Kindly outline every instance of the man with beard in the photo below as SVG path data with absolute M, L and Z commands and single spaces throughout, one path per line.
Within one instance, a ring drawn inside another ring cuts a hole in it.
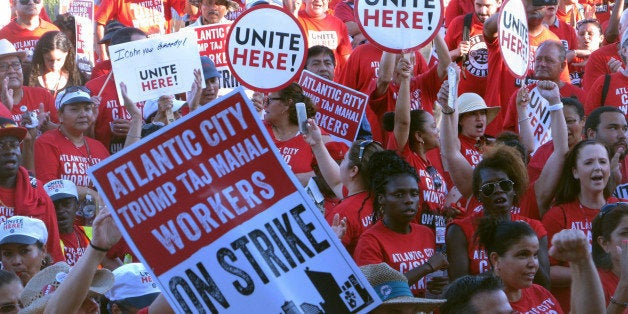
M 552 81 L 558 85 L 561 97 L 575 97 L 582 101 L 585 97 L 584 90 L 569 83 L 561 80 L 561 74 L 567 65 L 565 48 L 560 41 L 548 40 L 540 44 L 536 51 L 534 65 L 534 71 L 532 79 L 536 81 L 543 80 Z M 509 98 L 503 125 L 503 130 L 517 132 L 518 128 L 517 105 L 516 106 L 517 90 Z M 526 85 L 529 92 L 536 87 L 536 83 Z M 527 119 L 520 123 L 530 123 Z M 536 149 L 529 146 L 528 149 Z
M 587 139 L 591 139 L 599 141 L 606 145 L 610 149 L 611 161 L 611 172 L 612 178 L 617 185 L 614 191 L 614 196 L 621 199 L 628 198 L 628 163 L 625 158 L 628 148 L 627 137 L 628 127 L 625 115 L 619 108 L 611 106 L 602 106 L 592 111 L 587 118 L 584 128 Z
M 497 11 L 501 4 L 501 0 L 475 0 L 475 12 L 459 16 L 452 21 L 448 28 L 445 37 L 445 41 L 447 44 L 452 62 L 457 62 L 462 71 L 458 90 L 458 94 L 469 93 L 475 93 L 483 97 L 485 93 L 488 70 L 488 51 L 483 36 L 483 25 L 486 20 Z M 468 29 L 465 39 L 465 29 Z
M 486 133 L 494 136 L 501 132 L 507 110 L 508 101 L 511 96 L 522 84 L 521 80 L 515 78 L 508 69 L 504 59 L 501 55 L 498 33 L 499 14 L 497 13 L 486 20 L 484 24 L 484 34 L 489 53 L 488 58 L 488 70 L 487 81 L 492 83 L 486 87 L 485 99 L 488 106 L 501 106 L 502 108 L 497 116 L 487 128 Z M 541 43 L 549 39 L 556 40 L 560 39 L 543 25 L 543 19 L 545 15 L 545 5 L 534 5 L 533 0 L 524 0 L 523 3 L 526 11 L 529 35 L 530 56 L 530 60 L 534 60 L 536 50 Z M 566 66 L 561 73 L 561 81 L 569 82 L 569 74 Z M 527 76 L 533 74 L 533 63 L 529 62 Z
M 59 233 L 54 205 L 43 188 L 43 184 L 37 179 L 29 174 L 26 168 L 19 165 L 22 158 L 20 144 L 27 135 L 27 129 L 18 126 L 14 121 L 0 116 L 0 222 L 14 216 L 26 216 L 39 219 L 43 221 L 48 231 L 48 239 L 45 250 L 53 257 L 54 261 L 63 261 L 64 257 L 61 250 L 59 239 Z

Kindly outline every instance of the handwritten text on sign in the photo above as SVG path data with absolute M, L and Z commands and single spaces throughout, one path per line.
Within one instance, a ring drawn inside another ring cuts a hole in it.
M 530 57 L 529 34 L 527 23 L 526 11 L 521 0 L 507 0 L 502 7 L 499 19 L 499 31 L 498 36 L 502 54 L 506 64 L 515 77 L 522 77 L 526 74 L 528 67 L 528 62 Z
M 246 12 L 236 19 L 229 32 L 227 42 L 227 58 L 230 67 L 240 83 L 254 90 L 267 91 L 277 90 L 286 86 L 296 78 L 305 63 L 305 54 L 307 50 L 305 33 L 296 19 L 285 11 L 272 6 L 260 5 Z
M 372 42 L 381 49 L 393 52 L 401 52 L 421 47 L 433 39 L 442 24 L 443 14 L 443 4 L 441 0 L 358 0 L 355 11 L 363 34 Z
M 171 34 L 110 46 L 109 51 L 116 82 L 124 81 L 128 88 L 129 97 L 134 101 L 139 101 L 157 98 L 163 95 L 174 94 L 189 91 L 193 83 L 194 77 L 193 73 L 194 69 L 201 69 L 200 59 L 198 53 L 198 48 L 194 32 L 180 32 Z
M 310 97 L 314 103 L 318 108 L 315 118 L 318 126 L 324 129 L 332 135 L 351 143 L 356 139 L 359 127 L 368 99 L 367 95 L 359 92 L 316 75 L 311 72 L 304 70 L 300 78 L 299 83 L 306 95 Z
M 115 209 L 113 215 L 126 240 L 142 262 L 147 263 L 175 312 L 216 312 L 246 313 L 262 306 L 266 312 L 280 312 L 288 300 L 299 307 L 303 304 L 313 305 L 322 312 L 355 313 L 372 309 L 377 303 L 371 288 L 319 213 L 306 199 L 305 191 L 296 190 L 298 182 L 281 159 L 245 94 L 240 89 L 213 106 L 187 116 L 164 128 L 138 144 L 96 166 L 91 173 L 109 206 Z M 326 265 L 323 272 L 319 265 Z

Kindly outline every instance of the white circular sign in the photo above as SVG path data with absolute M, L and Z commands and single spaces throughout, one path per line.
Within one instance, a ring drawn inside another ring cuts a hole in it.
M 284 88 L 290 83 L 297 80 L 299 74 L 305 64 L 307 49 L 307 42 L 305 33 L 297 20 L 287 12 L 275 6 L 259 5 L 245 12 L 235 20 L 227 35 L 226 45 L 228 66 L 241 84 L 253 90 L 268 92 Z
M 508 0 L 502 5 L 499 20 L 499 28 L 498 35 L 501 53 L 506 64 L 515 77 L 524 77 L 527 73 L 530 54 L 529 33 L 525 8 L 521 0 Z
M 355 5 L 355 13 L 360 29 L 365 37 L 380 49 L 395 53 L 401 53 L 419 48 L 430 42 L 436 35 L 443 23 L 443 0 L 358 0 Z

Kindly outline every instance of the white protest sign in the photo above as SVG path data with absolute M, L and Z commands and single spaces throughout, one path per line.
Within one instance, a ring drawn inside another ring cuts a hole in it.
M 498 35 L 501 53 L 508 68 L 517 79 L 523 77 L 527 73 L 530 54 L 529 33 L 525 8 L 521 0 L 508 0 L 502 5 L 499 17 L 498 31 Z
M 299 80 L 299 85 L 302 87 L 304 94 L 308 96 L 318 108 L 315 117 L 317 125 L 336 138 L 350 145 L 357 137 L 361 121 L 368 102 L 368 95 L 326 79 L 304 69 Z
M 380 49 L 395 53 L 399 53 L 419 48 L 427 44 L 435 37 L 443 22 L 444 8 L 442 0 L 358 0 L 355 4 L 355 14 L 360 28 L 365 37 Z
M 204 106 L 91 168 L 90 174 L 102 195 L 126 241 L 141 261 L 146 265 L 176 313 L 281 313 L 306 308 L 326 313 L 367 313 L 381 301 L 282 158 L 249 99 L 240 88 L 208 106 Z
M 193 69 L 201 69 L 198 47 L 195 32 L 188 31 L 159 36 L 108 47 L 116 84 L 118 87 L 121 81 L 125 83 L 128 89 L 128 95 L 134 101 L 138 102 L 144 100 L 157 98 L 163 95 L 170 95 L 189 91 L 194 81 Z M 121 94 L 118 99 L 122 99 Z
M 307 48 L 307 42 L 304 30 L 296 19 L 289 13 L 275 6 L 265 5 L 259 5 L 245 12 L 236 19 L 227 36 L 227 56 L 228 64 L 232 72 L 241 84 L 253 90 L 268 92 L 281 89 L 296 80 L 301 70 L 305 64 Z
M 75 19 L 76 49 L 76 60 L 77 66 L 81 72 L 87 73 L 91 76 L 92 69 L 95 63 L 94 56 L 94 0 L 63 0 L 59 2 L 59 14 L 70 13 Z
M 533 134 L 533 141 L 534 143 L 533 152 L 541 146 L 551 139 L 551 131 L 550 127 L 551 123 L 550 111 L 548 109 L 549 103 L 545 98 L 541 96 L 538 90 L 538 87 L 534 87 L 530 92 L 530 102 L 526 108 L 526 116 L 530 118 L 526 123 L 530 124 Z
M 217 71 L 221 74 L 220 81 L 222 89 L 231 89 L 240 85 L 231 72 L 228 65 L 226 55 L 226 39 L 228 31 L 232 24 L 230 23 L 220 23 L 216 24 L 212 24 L 195 27 L 193 28 L 196 32 L 200 56 L 208 56 L 215 64 Z

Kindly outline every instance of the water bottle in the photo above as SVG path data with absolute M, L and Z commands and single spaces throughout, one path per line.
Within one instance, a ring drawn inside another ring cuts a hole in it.
M 82 215 L 84 219 L 86 227 L 87 226 L 91 226 L 93 222 L 96 212 L 96 206 L 94 200 L 93 200 L 91 195 L 87 194 L 82 208 Z

